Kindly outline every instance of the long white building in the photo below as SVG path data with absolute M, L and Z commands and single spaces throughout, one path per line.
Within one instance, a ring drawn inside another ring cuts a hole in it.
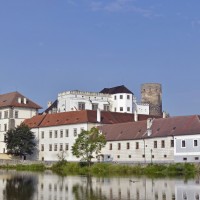
M 200 156 L 200 123 L 199 116 L 184 116 L 164 118 L 148 118 L 148 115 L 139 115 L 138 117 L 139 121 L 135 121 L 135 117 L 133 114 L 102 111 L 103 112 L 87 110 L 83 111 L 75 111 L 51 114 L 41 115 L 25 120 L 26 124 L 31 127 L 36 136 L 38 143 L 38 148 L 35 154 L 31 159 L 49 161 L 57 161 L 59 160 L 58 156 L 63 152 L 65 152 L 65 158 L 69 161 L 77 161 L 81 160 L 72 155 L 71 148 L 75 141 L 79 133 L 83 130 L 89 130 L 94 126 L 99 127 L 99 129 L 106 137 L 107 142 L 106 146 L 102 148 L 101 155 L 92 161 L 99 161 L 123 163 L 160 163 L 183 162 L 199 162 Z
M 65 152 L 65 158 L 69 161 L 80 161 L 76 157 L 72 155 L 71 148 L 75 141 L 79 133 L 83 130 L 89 130 L 93 127 L 101 126 L 105 124 L 114 124 L 126 122 L 132 122 L 136 120 L 143 120 L 147 119 L 150 115 L 138 115 L 137 118 L 132 114 L 126 113 L 121 113 L 105 111 L 96 110 L 98 111 L 88 110 L 84 110 L 78 111 L 65 112 L 50 114 L 45 114 L 36 116 L 30 119 L 25 120 L 25 124 L 27 124 L 35 134 L 36 138 L 36 141 L 38 141 L 37 149 L 34 155 L 30 159 L 36 160 L 53 161 L 57 161 L 59 160 L 58 156 L 63 152 Z

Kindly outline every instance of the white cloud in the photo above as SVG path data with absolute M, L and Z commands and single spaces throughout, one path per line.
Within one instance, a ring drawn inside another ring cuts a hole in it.
M 141 15 L 145 17 L 149 17 L 156 16 L 151 9 L 144 9 L 139 7 L 135 5 L 136 0 L 91 0 L 90 3 L 90 8 L 94 11 L 99 11 L 116 12 L 133 12 Z

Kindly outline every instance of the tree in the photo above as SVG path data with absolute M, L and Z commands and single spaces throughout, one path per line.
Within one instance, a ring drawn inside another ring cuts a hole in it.
M 86 131 L 84 130 L 79 134 L 77 139 L 72 147 L 72 154 L 76 156 L 77 158 L 81 157 L 81 161 L 83 161 L 87 162 L 90 167 L 91 162 L 91 158 L 92 160 L 94 154 L 98 155 L 101 151 L 101 147 L 102 149 L 106 144 L 106 140 L 104 135 L 100 133 L 98 129 L 94 127 L 89 131 Z
M 10 154 L 16 156 L 21 156 L 30 155 L 33 153 L 35 146 L 36 146 L 34 133 L 32 132 L 28 126 L 23 123 L 22 124 L 13 129 L 7 131 L 6 135 L 5 136 L 5 141 L 7 148 L 7 154 Z

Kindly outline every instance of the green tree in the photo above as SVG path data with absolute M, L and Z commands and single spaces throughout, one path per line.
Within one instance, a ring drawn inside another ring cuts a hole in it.
M 89 166 L 91 163 L 91 159 L 92 159 L 94 154 L 98 155 L 101 151 L 101 147 L 102 149 L 106 144 L 106 140 L 104 135 L 100 133 L 98 129 L 94 127 L 89 131 L 86 131 L 84 130 L 79 134 L 77 139 L 72 147 L 72 154 L 79 158 L 81 157 L 81 161 L 87 162 Z
M 13 129 L 7 131 L 6 135 L 5 136 L 5 141 L 7 149 L 7 154 L 10 154 L 16 156 L 21 156 L 30 155 L 33 153 L 35 146 L 36 146 L 34 133 L 32 132 L 28 126 L 23 123 L 22 124 Z

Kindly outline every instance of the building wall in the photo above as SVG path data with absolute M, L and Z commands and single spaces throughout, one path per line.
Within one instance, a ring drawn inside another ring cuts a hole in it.
M 13 107 L 15 108 L 6 107 L 8 108 L 1 108 L 0 111 L 0 148 L 0 153 L 5 153 L 6 151 L 6 146 L 4 142 L 4 136 L 6 132 L 10 129 L 12 129 L 16 127 L 22 123 L 25 119 L 30 118 L 36 115 L 38 110 L 30 108 Z M 7 113 L 5 116 L 5 112 Z M 0 157 L 1 159 L 1 155 Z
M 172 145 L 171 147 L 171 141 L 174 138 L 170 137 L 167 137 L 163 138 L 153 138 L 137 140 L 117 141 L 108 141 L 105 148 L 101 150 L 103 154 L 107 155 L 105 161 L 121 162 L 125 162 L 129 163 L 134 162 L 140 162 L 145 163 L 145 162 L 149 163 L 154 162 L 173 162 L 174 158 L 174 149 Z M 158 142 L 157 143 L 157 148 L 154 147 L 154 141 Z M 164 147 L 162 147 L 162 141 L 164 141 Z M 112 145 L 112 149 L 110 149 L 110 145 Z M 119 150 L 119 146 L 120 144 L 120 148 Z
M 176 136 L 175 139 L 175 146 L 174 150 L 175 160 L 177 162 L 199 162 L 200 160 L 200 135 L 187 135 L 183 136 Z
M 58 155 L 60 157 L 63 151 L 64 155 L 64 156 L 66 160 L 71 161 L 77 161 L 81 160 L 79 159 L 72 155 L 71 149 L 76 139 L 82 130 L 88 130 L 88 124 L 87 123 L 83 124 L 76 124 L 59 126 L 45 127 L 37 129 L 37 128 L 31 130 L 35 133 L 36 139 L 38 141 L 37 150 L 32 157 L 32 159 L 35 159 L 47 161 L 58 161 L 59 159 Z M 52 145 L 52 149 L 50 151 L 50 145 Z M 56 145 L 58 147 L 55 149 Z M 49 135 L 52 133 L 52 136 Z
M 145 83 L 147 84 L 142 84 L 141 89 L 141 95 L 142 97 L 141 102 L 144 103 L 148 103 L 150 107 L 150 115 L 161 116 L 162 116 L 162 88 L 161 84 L 155 83 Z
M 78 102 L 79 103 L 85 103 L 85 110 L 92 110 L 92 104 L 98 104 L 98 108 L 102 110 L 104 110 L 104 104 L 109 105 L 110 99 L 110 95 L 105 94 L 88 92 L 73 91 L 69 91 L 67 92 L 59 93 L 58 96 L 58 112 L 64 112 L 68 111 L 79 110 Z
M 131 94 L 122 93 L 110 95 L 109 94 L 97 93 L 87 92 L 73 91 L 69 91 L 67 92 L 59 93 L 58 96 L 58 112 L 64 112 L 68 111 L 79 110 L 79 108 L 78 104 L 80 103 L 84 103 L 85 105 L 85 110 L 91 110 L 93 109 L 92 104 L 98 104 L 98 108 L 101 110 L 106 110 L 104 105 L 105 105 L 109 106 L 109 110 L 115 112 L 129 113 L 133 113 L 133 95 Z
M 133 95 L 131 94 L 124 93 L 120 93 L 111 95 L 112 97 L 112 111 L 115 112 L 134 113 L 133 112 Z

